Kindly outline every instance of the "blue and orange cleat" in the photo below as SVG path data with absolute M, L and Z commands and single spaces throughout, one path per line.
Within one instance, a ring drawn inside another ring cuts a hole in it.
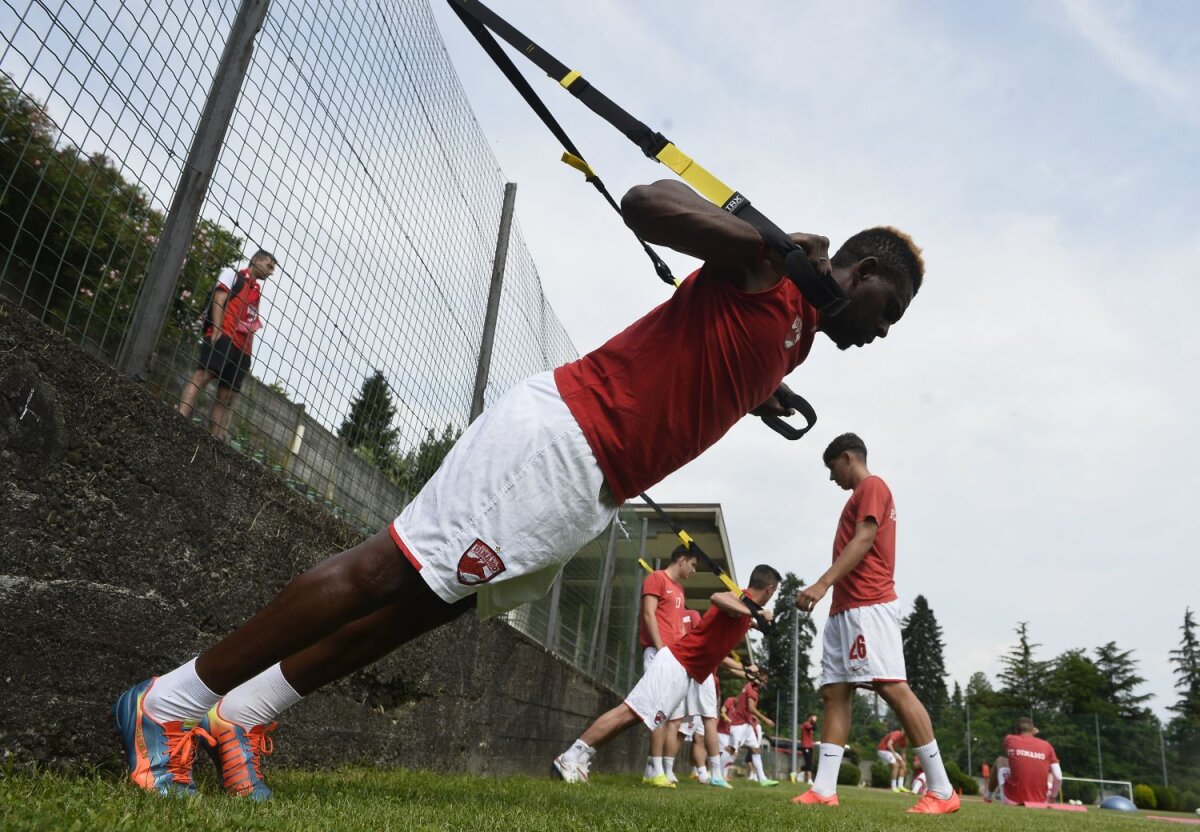
M 112 712 L 117 732 L 123 744 L 131 781 L 140 788 L 166 795 L 193 795 L 196 790 L 192 778 L 197 739 L 211 739 L 204 730 L 194 724 L 177 721 L 160 723 L 144 712 L 142 705 L 144 698 L 156 679 L 151 678 L 133 686 L 122 694 L 113 705 Z
M 229 795 L 263 801 L 270 799 L 273 791 L 262 780 L 261 757 L 273 754 L 273 743 L 269 734 L 278 726 L 276 722 L 248 729 L 220 718 L 217 706 L 210 710 L 200 724 L 210 739 L 209 752 L 220 775 L 223 787 Z

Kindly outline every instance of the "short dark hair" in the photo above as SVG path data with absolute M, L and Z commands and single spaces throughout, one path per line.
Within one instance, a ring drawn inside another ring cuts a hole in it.
M 1021 717 L 1016 720 L 1015 725 L 1015 730 L 1017 734 L 1026 733 L 1030 733 L 1035 730 L 1035 726 L 1033 720 L 1027 717 Z
M 780 573 L 770 565 L 760 564 L 755 567 L 751 574 L 749 584 L 749 588 L 754 589 L 765 589 L 771 586 L 778 586 L 782 580 Z
M 670 562 L 673 563 L 685 557 L 690 557 L 694 558 L 699 557 L 686 545 L 680 543 L 672 552 L 670 558 Z
M 864 463 L 867 459 L 867 449 L 862 439 L 854 433 L 849 432 L 836 437 L 826 448 L 823 455 L 823 460 L 827 467 L 839 456 L 846 451 L 850 451 L 861 457 Z
M 881 226 L 859 232 L 844 242 L 832 259 L 832 266 L 846 267 L 867 257 L 874 257 L 879 263 L 881 274 L 889 279 L 906 281 L 911 285 L 914 297 L 922 284 L 925 267 L 921 251 L 908 234 L 894 227 Z
M 265 257 L 269 259 L 273 264 L 277 264 L 277 261 L 273 254 L 263 249 L 259 249 L 254 253 L 250 259 L 252 261 Z

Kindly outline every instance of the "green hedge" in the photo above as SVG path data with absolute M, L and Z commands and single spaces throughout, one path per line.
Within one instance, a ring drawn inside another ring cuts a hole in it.
M 875 788 L 891 788 L 891 767 L 881 761 L 873 762 L 870 768 L 870 774 L 871 786 Z
M 847 785 L 858 786 L 861 780 L 861 771 L 858 766 L 848 762 L 843 762 L 840 767 L 837 779 L 838 785 Z
M 1136 806 L 1140 809 L 1157 809 L 1157 801 L 1153 790 L 1150 786 L 1143 784 L 1136 784 L 1133 790 L 1133 800 Z

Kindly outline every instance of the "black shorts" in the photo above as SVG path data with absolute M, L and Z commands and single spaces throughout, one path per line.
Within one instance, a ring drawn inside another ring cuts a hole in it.
M 813 753 L 814 749 L 810 747 L 802 747 L 800 750 L 803 756 L 804 762 L 802 770 L 812 772 L 814 771 L 813 762 Z
M 233 347 L 230 337 L 222 334 L 214 344 L 206 339 L 202 342 L 199 360 L 199 368 L 208 370 L 216 375 L 220 386 L 239 391 L 244 377 L 248 375 L 251 364 L 251 355 Z

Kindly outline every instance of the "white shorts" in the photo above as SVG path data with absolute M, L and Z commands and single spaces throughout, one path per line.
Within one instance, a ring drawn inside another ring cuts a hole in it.
M 679 734 L 686 738 L 703 737 L 704 733 L 703 722 L 700 716 L 689 716 L 682 721 L 679 726 Z
M 891 751 L 884 749 L 878 749 L 877 753 L 881 761 L 889 766 L 894 764 L 897 762 L 896 755 Z
M 431 589 L 448 604 L 478 592 L 477 608 L 480 619 L 495 615 L 544 596 L 565 562 L 609 525 L 618 509 L 583 433 L 560 396 L 550 371 L 519 382 L 479 417 L 456 442 L 439 469 L 391 525 L 391 536 Z
M 726 733 L 718 733 L 718 743 L 719 749 L 722 753 L 732 746 L 732 739 L 730 734 Z
M 704 718 L 716 718 L 718 714 L 718 697 L 715 678 L 711 675 L 698 684 L 694 679 L 690 680 L 686 706 L 686 715 Z M 698 732 L 703 734 L 703 728 Z
M 761 746 L 761 741 L 757 733 L 756 727 L 748 723 L 731 726 L 731 743 L 735 753 L 743 747 L 758 750 Z
M 901 638 L 901 616 L 898 600 L 885 603 L 848 609 L 830 617 L 826 622 L 823 633 L 822 686 L 839 683 L 849 683 L 867 686 L 874 682 L 902 682 L 907 680 Z
M 756 724 L 752 727 L 754 728 L 755 743 L 756 743 L 755 747 L 761 748 L 763 744 L 764 738 L 763 730 L 761 724 Z
M 652 730 L 675 718 L 673 714 L 684 709 L 690 678 L 687 672 L 671 653 L 669 648 L 664 647 L 657 655 L 649 668 L 623 702 Z

